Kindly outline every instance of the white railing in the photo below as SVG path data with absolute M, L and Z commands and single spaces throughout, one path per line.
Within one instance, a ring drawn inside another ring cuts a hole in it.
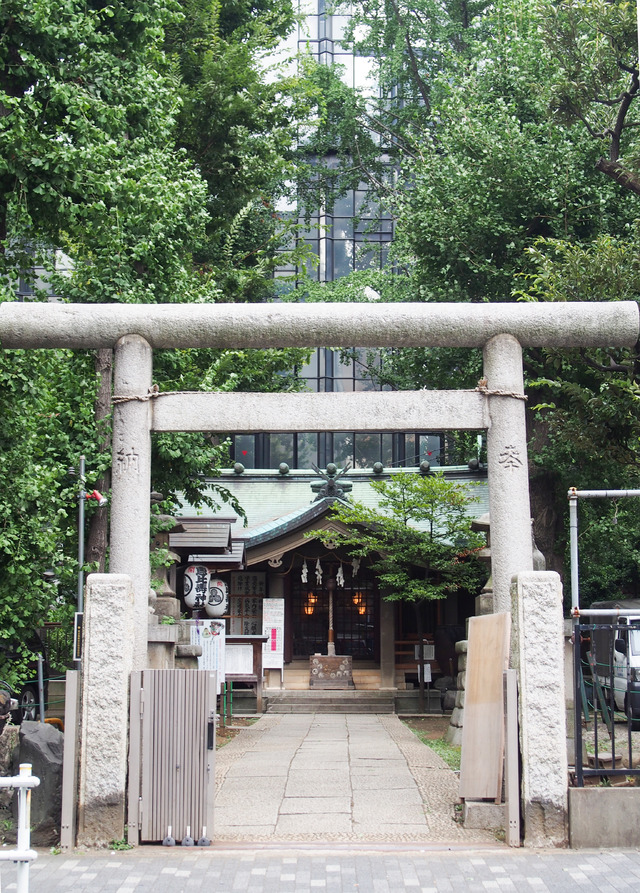
M 30 811 L 31 789 L 37 787 L 40 783 L 40 779 L 31 775 L 32 767 L 31 763 L 20 764 L 19 776 L 7 777 L 0 777 L 0 788 L 18 788 L 18 817 L 17 840 L 16 848 L 9 850 L 0 849 L 0 861 L 12 861 L 17 863 L 17 893 L 28 893 L 29 885 L 29 864 L 38 857 L 36 851 L 30 848 Z

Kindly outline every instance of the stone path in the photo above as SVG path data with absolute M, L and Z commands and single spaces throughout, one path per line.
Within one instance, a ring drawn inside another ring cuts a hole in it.
M 427 747 L 394 715 L 292 714 L 265 715 L 216 753 L 215 841 L 292 841 L 443 842 L 460 844 L 497 843 L 491 832 L 464 829 L 456 820 L 454 805 L 458 799 L 458 777 L 433 750 Z

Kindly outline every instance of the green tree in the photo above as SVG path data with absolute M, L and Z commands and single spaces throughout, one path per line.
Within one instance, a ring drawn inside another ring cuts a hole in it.
M 51 247 L 68 250 L 76 269 L 73 288 L 68 282 L 69 298 L 93 300 L 178 300 L 190 243 L 206 221 L 204 184 L 188 159 L 172 148 L 171 134 L 177 108 L 175 89 L 159 49 L 164 27 L 178 14 L 174 3 L 155 0 L 143 5 L 125 1 L 111 5 L 70 0 L 56 4 L 41 0 L 18 3 L 8 0 L 0 9 L 0 274 L 15 278 L 19 272 L 29 273 L 35 257 L 48 266 Z
M 419 642 L 423 634 L 421 606 L 427 601 L 444 598 L 461 590 L 474 590 L 481 584 L 482 572 L 476 553 L 482 545 L 482 538 L 471 530 L 471 518 L 468 511 L 474 497 L 467 484 L 447 480 L 442 474 L 421 475 L 409 472 L 399 472 L 387 481 L 372 481 L 371 486 L 378 495 L 378 507 L 374 509 L 358 502 L 336 502 L 333 510 L 335 516 L 350 529 L 346 533 L 318 532 L 313 534 L 324 541 L 331 541 L 346 548 L 352 557 L 367 558 L 380 583 L 383 597 L 391 601 L 405 601 L 414 605 Z M 424 710 L 424 680 L 421 680 L 420 699 Z
M 636 135 L 639 121 L 637 99 L 640 86 L 638 60 L 637 23 L 636 6 L 626 2 L 604 2 L 600 0 L 566 0 L 561 4 L 539 3 L 543 35 L 554 60 L 554 75 L 551 105 L 559 119 L 569 123 L 580 122 L 602 152 L 596 163 L 596 168 L 624 188 L 640 195 L 640 144 Z
M 288 3 L 263 4 L 260 24 L 253 21 L 254 8 L 230 3 L 209 5 L 210 16 L 221 24 L 218 31 L 199 34 L 202 46 L 208 41 L 207 89 L 212 97 L 223 74 L 238 92 L 242 114 L 230 110 L 220 125 L 236 136 L 242 151 L 237 166 L 238 204 L 231 206 L 234 174 L 229 144 L 219 142 L 216 128 L 203 138 L 213 140 L 206 157 L 183 137 L 200 87 L 169 54 L 169 37 L 191 11 L 170 0 L 152 0 L 144 5 L 126 0 L 110 5 L 95 2 L 32 0 L 20 4 L 7 0 L 0 10 L 0 290 L 4 299 L 13 300 L 15 283 L 41 266 L 53 292 L 72 302 L 159 302 L 252 297 L 267 277 L 267 261 L 255 264 L 247 287 L 230 288 L 246 208 L 273 184 L 284 168 L 274 153 L 285 137 L 272 136 L 271 149 L 261 145 L 278 115 L 284 120 L 285 97 L 269 122 L 276 87 L 269 92 L 254 55 L 271 19 L 272 41 L 292 24 Z M 0 396 L 11 469 L 0 484 L 4 538 L 0 546 L 0 588 L 14 604 L 20 583 L 21 624 L 39 624 L 56 595 L 50 584 L 43 583 L 40 570 L 59 566 L 60 592 L 74 593 L 77 518 L 74 487 L 66 480 L 66 468 L 87 455 L 87 479 L 103 493 L 109 490 L 112 352 L 5 352 L 0 359 Z M 158 354 L 153 372 L 161 389 L 278 389 L 294 387 L 295 376 L 285 373 L 302 360 L 304 352 L 168 352 Z M 228 498 L 222 487 L 210 494 L 203 479 L 226 460 L 226 446 L 207 436 L 185 434 L 154 437 L 153 486 L 166 496 L 165 510 L 170 511 L 180 490 L 195 504 Z M 105 566 L 108 509 L 93 509 L 85 557 L 92 568 Z M 215 268 L 201 265 L 202 252 L 215 235 L 221 244 Z M 260 253 L 262 236 L 257 225 L 246 237 L 242 251 Z M 63 274 L 55 272 L 56 248 L 68 255 L 72 266 Z M 254 166 L 242 190 L 240 173 L 249 160 Z M 223 185 L 228 199 L 216 205 L 213 193 Z M 25 525 L 25 503 L 34 514 L 33 524 Z M 215 41 L 220 34 L 226 50 L 220 55 Z M 218 180 L 206 178 L 219 165 Z M 233 107 L 231 86 L 224 94 Z M 10 633 L 16 626 L 8 622 L 2 627 Z M 247 112 L 257 100 L 253 118 Z
M 564 350 L 541 348 L 525 352 L 527 387 L 530 397 L 528 412 L 532 436 L 530 446 L 530 478 L 534 515 L 538 520 L 535 536 L 553 569 L 568 568 L 567 492 L 570 486 L 580 489 L 637 489 L 640 484 L 640 428 L 638 423 L 640 394 L 640 360 L 636 349 L 598 349 Z M 528 301 L 637 300 L 640 293 L 640 265 L 635 241 L 603 236 L 585 245 L 557 240 L 541 240 L 529 251 L 534 271 L 522 278 L 518 297 Z M 583 604 L 622 593 L 638 594 L 636 555 L 638 509 L 626 499 L 615 514 L 609 500 L 582 500 L 580 506 L 580 572 Z
M 408 283 L 401 290 L 382 275 L 374 287 L 385 300 L 468 301 L 639 299 L 636 235 L 637 200 L 631 184 L 636 168 L 638 66 L 633 6 L 578 0 L 559 4 L 502 0 L 496 4 L 433 9 L 422 2 L 410 10 L 395 2 L 358 4 L 358 48 L 373 55 L 383 77 L 400 79 L 398 110 L 387 94 L 373 112 L 392 132 L 393 159 L 399 170 L 397 185 L 387 182 L 385 198 L 397 217 L 393 264 Z M 637 475 L 637 354 L 633 351 L 531 351 L 525 351 L 525 375 L 535 409 L 529 409 L 532 505 L 538 541 L 551 567 L 562 572 L 565 542 L 566 494 L 567 487 L 635 486 Z M 389 352 L 379 373 L 384 382 L 398 388 L 474 386 L 482 374 L 480 353 L 446 349 Z M 337 285 L 335 298 L 350 301 L 355 279 Z M 623 168 L 617 178 L 601 160 L 606 155 Z M 586 548 L 584 566 L 586 572 L 598 550 Z M 623 586 L 629 563 L 621 560 L 619 584 Z

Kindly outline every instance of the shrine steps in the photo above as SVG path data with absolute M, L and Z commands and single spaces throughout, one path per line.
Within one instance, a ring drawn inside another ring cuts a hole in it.
M 289 690 L 263 690 L 266 713 L 329 713 L 352 714 L 393 714 L 395 710 L 395 691 L 345 690 L 315 690 L 311 691 Z

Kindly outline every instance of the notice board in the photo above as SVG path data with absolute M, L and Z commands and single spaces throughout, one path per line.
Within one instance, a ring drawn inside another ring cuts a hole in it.
M 278 669 L 283 670 L 284 660 L 284 598 L 264 598 L 263 603 L 263 626 L 262 633 L 268 637 L 263 644 L 263 669 Z
M 204 620 L 190 621 L 190 643 L 202 646 L 202 654 L 198 659 L 198 670 L 215 670 L 217 674 L 218 693 L 220 693 L 225 679 L 225 620 L 208 619 Z
M 504 747 L 504 714 L 503 673 L 508 667 L 510 640 L 511 615 L 507 612 L 470 618 L 469 627 L 460 775 L 460 797 L 466 799 L 490 799 L 501 802 Z

